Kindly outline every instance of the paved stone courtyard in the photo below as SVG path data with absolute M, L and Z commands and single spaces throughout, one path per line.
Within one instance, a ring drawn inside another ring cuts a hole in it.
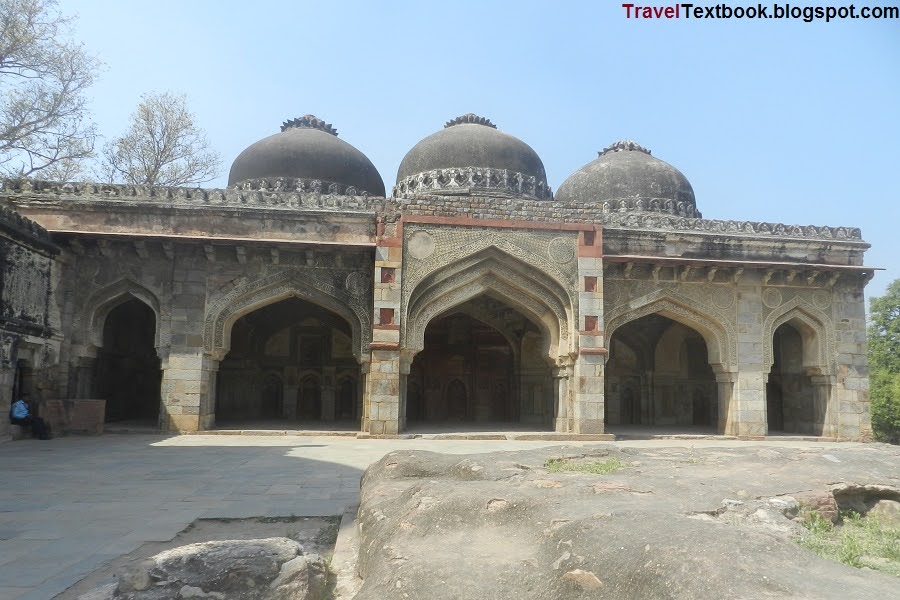
M 107 562 L 150 541 L 168 541 L 196 519 L 266 516 L 339 516 L 345 508 L 358 502 L 359 479 L 367 466 L 391 450 L 417 448 L 450 453 L 465 453 L 516 450 L 561 444 L 557 442 L 469 440 L 360 440 L 340 437 L 107 435 L 98 437 L 68 437 L 45 442 L 27 440 L 0 445 L 0 549 L 0 598 L 7 600 L 49 600 Z M 632 446 L 736 446 L 750 443 L 794 447 L 822 447 L 824 443 L 790 441 L 742 442 L 730 440 L 649 440 L 617 443 Z

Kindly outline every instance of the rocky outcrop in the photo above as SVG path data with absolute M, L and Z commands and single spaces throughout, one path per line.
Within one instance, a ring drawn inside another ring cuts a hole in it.
M 893 491 L 900 489 L 900 449 L 878 445 L 814 451 L 754 446 L 739 448 L 694 450 L 673 448 L 640 450 L 607 446 L 552 449 L 464 456 L 407 451 L 390 453 L 367 470 L 363 480 L 359 519 L 360 533 L 359 574 L 364 580 L 357 600 L 404 598 L 454 599 L 695 598 L 852 598 L 897 597 L 898 580 L 890 575 L 855 568 L 821 558 L 793 541 L 803 530 L 797 520 L 804 510 L 815 508 L 842 510 L 842 499 L 878 492 L 855 504 L 890 511 Z M 568 457 L 577 462 L 609 462 L 622 467 L 604 475 L 582 472 L 554 472 L 546 466 L 551 458 Z
M 217 600 L 318 600 L 326 598 L 328 585 L 327 566 L 323 558 L 315 554 L 304 554 L 301 544 L 287 538 L 267 538 L 265 539 L 215 541 L 186 545 L 167 550 L 129 567 L 118 578 L 118 584 L 99 588 L 81 598 L 93 600 L 165 600 L 185 598 L 203 598 Z

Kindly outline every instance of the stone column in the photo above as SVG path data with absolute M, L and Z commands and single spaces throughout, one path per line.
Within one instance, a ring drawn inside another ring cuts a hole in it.
M 368 432 L 374 435 L 396 435 L 399 431 L 400 420 L 399 416 L 400 404 L 400 351 L 391 349 L 373 349 L 370 371 L 367 378 Z
M 367 379 L 366 394 L 368 432 L 374 435 L 397 435 L 400 430 L 401 381 L 401 357 L 400 338 L 401 316 L 402 239 L 398 237 L 383 237 L 384 224 L 378 223 L 379 235 L 376 246 L 374 272 L 374 307 L 370 366 Z
M 552 388 L 555 410 L 553 425 L 556 432 L 568 432 L 572 431 L 572 419 L 569 405 L 570 401 L 568 390 L 568 380 L 566 372 L 566 367 L 555 367 L 552 372 Z
M 604 345 L 603 285 L 602 234 L 600 227 L 596 225 L 593 229 L 579 232 L 577 241 L 578 287 L 579 300 L 578 321 L 578 355 L 574 365 L 574 404 L 572 429 L 575 433 L 596 434 L 604 432 L 604 370 L 607 351 Z
M 836 394 L 833 399 L 832 390 L 836 377 L 824 375 L 815 375 L 810 378 L 813 386 L 814 420 L 816 429 L 815 433 L 824 437 L 837 437 L 838 433 L 837 418 L 841 411 Z
M 7 417 L 10 411 L 15 377 L 15 370 L 14 339 L 10 336 L 0 336 L 0 441 L 8 440 L 10 433 L 10 423 Z
M 732 412 L 732 404 L 734 384 L 736 379 L 736 374 L 731 372 L 717 372 L 716 377 L 717 387 L 718 433 L 722 435 L 737 435 L 737 429 Z
M 738 287 L 736 314 L 738 322 L 737 334 L 737 364 L 727 370 L 736 370 L 728 413 L 730 426 L 729 434 L 744 437 L 753 437 L 766 436 L 767 430 L 766 383 L 770 365 L 763 365 L 763 318 L 762 283 L 759 274 L 751 273 L 743 275 Z M 728 348 L 721 348 L 722 353 L 728 353 Z
M 321 402 L 322 412 L 321 417 L 323 421 L 334 421 L 335 417 L 335 367 L 324 367 L 322 375 Z
M 173 348 L 163 359 L 163 375 L 161 391 L 160 429 L 172 431 L 194 431 L 210 429 L 215 426 L 215 403 L 216 377 L 219 364 L 219 359 L 194 348 Z

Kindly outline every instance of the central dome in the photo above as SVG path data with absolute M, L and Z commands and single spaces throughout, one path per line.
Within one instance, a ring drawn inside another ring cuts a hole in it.
M 307 191 L 347 195 L 366 195 L 385 196 L 385 189 L 383 180 L 372 163 L 364 154 L 348 143 L 338 139 L 336 129 L 311 114 L 284 122 L 281 132 L 254 143 L 242 152 L 235 160 L 230 171 L 228 185 L 232 186 L 255 180 L 286 180 L 299 191 Z
M 598 158 L 579 169 L 561 184 L 556 195 L 556 200 L 595 208 L 603 213 L 641 211 L 659 212 L 686 217 L 701 218 L 701 213 L 697 210 L 695 196 L 691 185 L 685 176 L 673 166 L 652 156 L 649 150 L 632 141 L 623 141 L 612 144 L 599 153 Z
M 540 198 L 551 198 L 542 161 L 531 147 L 517 138 L 501 131 L 488 119 L 469 113 L 447 122 L 444 129 L 421 140 L 406 154 L 399 167 L 394 195 L 398 197 L 410 197 L 421 194 L 451 195 L 479 193 L 524 195 Z

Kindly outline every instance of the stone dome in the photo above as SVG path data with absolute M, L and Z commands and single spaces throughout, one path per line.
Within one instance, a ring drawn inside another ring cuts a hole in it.
M 700 219 L 701 214 L 697 209 L 693 189 L 686 177 L 674 167 L 652 156 L 650 151 L 634 142 L 621 141 L 611 145 L 599 153 L 598 158 L 584 166 L 567 178 L 557 190 L 556 199 L 562 202 L 574 202 L 597 207 L 601 212 L 650 211 Z
M 310 114 L 284 122 L 281 132 L 263 139 L 253 144 L 240 153 L 233 163 L 229 175 L 228 185 L 232 186 L 259 180 L 282 180 L 284 184 L 300 191 L 306 191 L 337 194 L 385 196 L 385 188 L 383 180 L 373 164 L 364 154 L 348 143 L 338 139 L 337 132 L 332 126 Z
M 469 113 L 447 122 L 444 129 L 424 138 L 407 153 L 399 167 L 394 197 L 409 197 L 422 194 L 455 195 L 460 194 L 509 194 L 545 198 L 552 197 L 542 161 L 532 148 L 517 138 L 501 131 L 488 119 Z

